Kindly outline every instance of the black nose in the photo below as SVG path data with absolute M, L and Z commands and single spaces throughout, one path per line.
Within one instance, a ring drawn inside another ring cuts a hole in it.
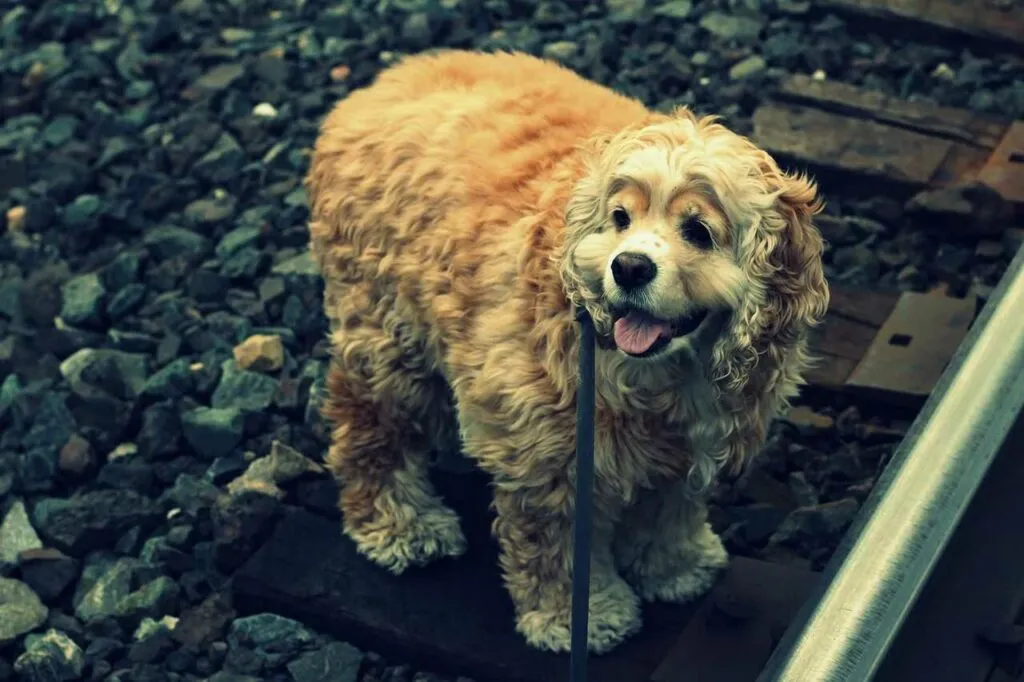
M 628 289 L 642 287 L 654 279 L 657 272 L 657 268 L 654 262 L 647 256 L 639 253 L 624 252 L 616 256 L 611 265 L 612 272 L 614 280 L 620 287 Z

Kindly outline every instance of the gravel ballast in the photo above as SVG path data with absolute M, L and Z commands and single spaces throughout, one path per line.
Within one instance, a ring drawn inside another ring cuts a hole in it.
M 334 102 L 404 55 L 436 47 L 523 50 L 561 61 L 583 74 L 662 109 L 681 104 L 723 116 L 725 124 L 748 134 L 751 114 L 776 82 L 790 74 L 814 74 L 891 94 L 1008 118 L 1024 118 L 1024 66 L 1018 57 L 884 39 L 818 13 L 799 0 L 708 2 L 692 0 L 609 0 L 599 3 L 511 0 L 355 0 L 351 2 L 235 0 L 53 0 L 0 6 L 0 680 L 272 680 L 364 682 L 451 682 L 388 658 L 388 652 L 364 652 L 274 613 L 239 617 L 229 597 L 230 576 L 268 536 L 286 504 L 321 505 L 326 474 L 319 463 L 326 442 L 313 399 L 324 378 L 326 355 L 319 277 L 305 253 L 307 211 L 302 179 L 320 119 Z M 719 486 L 711 519 L 734 553 L 820 569 L 855 516 L 908 423 L 823 397 L 774 425 L 767 451 L 750 471 Z M 966 228 L 937 234 L 921 216 L 948 197 L 923 196 L 907 203 L 825 187 L 829 204 L 819 223 L 829 242 L 828 275 L 837 284 L 923 291 L 944 282 L 953 292 L 987 294 L 1018 246 L 1009 239 Z

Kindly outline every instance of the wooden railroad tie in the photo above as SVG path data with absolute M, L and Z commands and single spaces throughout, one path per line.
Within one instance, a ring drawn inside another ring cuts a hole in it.
M 490 534 L 489 489 L 487 478 L 476 472 L 460 476 L 437 472 L 435 482 L 448 503 L 460 513 L 470 548 L 463 557 L 441 561 L 395 577 L 358 554 L 352 542 L 341 534 L 340 521 L 293 507 L 281 518 L 269 539 L 236 574 L 232 584 L 235 607 L 246 613 L 269 611 L 291 617 L 363 647 L 441 672 L 469 676 L 480 682 L 563 682 L 568 676 L 568 656 L 533 650 L 514 629 L 513 607 L 500 581 L 495 544 Z M 643 630 L 609 653 L 592 658 L 588 667 L 591 682 L 753 682 L 778 640 L 809 594 L 817 574 L 803 569 L 737 557 L 706 598 L 690 605 L 646 604 Z
M 919 33 L 933 33 L 937 30 L 985 44 L 995 44 L 1014 52 L 1024 52 L 1024 13 L 1019 2 L 1012 0 L 997 1 L 981 0 L 812 0 L 812 5 L 817 8 L 834 11 L 856 18 L 862 18 L 884 26 L 892 25 L 902 28 L 917 29 Z
M 797 75 L 785 80 L 769 101 L 757 108 L 753 116 L 753 140 L 784 162 L 807 168 L 822 176 L 862 184 L 907 196 L 925 190 L 979 182 L 996 191 L 1020 213 L 1024 207 L 1024 122 L 987 118 L 969 111 L 903 100 L 843 83 Z

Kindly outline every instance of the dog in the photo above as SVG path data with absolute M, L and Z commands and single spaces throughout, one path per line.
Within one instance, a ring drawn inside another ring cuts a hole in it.
M 363 555 L 394 573 L 467 551 L 458 517 L 439 496 L 428 479 L 428 458 L 436 444 L 452 437 L 491 478 L 501 573 L 515 609 L 516 629 L 532 647 L 558 652 L 569 650 L 579 336 L 576 309 L 586 309 L 596 329 L 595 494 L 588 648 L 600 655 L 640 630 L 643 600 L 686 602 L 708 591 L 729 558 L 707 521 L 707 492 L 721 471 L 737 472 L 764 445 L 767 427 L 796 394 L 810 362 L 807 335 L 825 314 L 830 296 L 822 265 L 823 240 L 812 222 L 823 203 L 808 176 L 784 172 L 768 154 L 712 117 L 699 117 L 685 109 L 661 114 L 550 61 L 523 54 L 448 50 L 410 56 L 338 102 L 322 123 L 305 181 L 310 208 L 310 251 L 323 276 L 332 357 L 321 408 L 332 432 L 326 461 L 339 482 L 343 528 Z

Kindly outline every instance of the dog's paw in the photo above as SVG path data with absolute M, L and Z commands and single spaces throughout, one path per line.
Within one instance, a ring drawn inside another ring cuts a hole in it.
M 423 566 L 437 559 L 461 556 L 467 550 L 467 542 L 459 523 L 459 519 L 455 512 L 442 505 L 418 513 L 406 523 L 375 528 L 371 531 L 348 530 L 348 535 L 355 541 L 358 551 L 371 560 L 397 576 L 412 566 Z
M 589 601 L 588 634 L 588 650 L 596 654 L 604 654 L 641 629 L 641 623 L 639 598 L 625 581 L 618 579 L 606 587 L 591 593 Z M 525 612 L 517 620 L 517 629 L 532 647 L 561 653 L 569 651 L 571 639 L 571 608 L 567 605 L 564 609 L 552 611 L 536 610 Z
M 673 562 L 662 561 L 657 570 L 633 576 L 632 582 L 640 596 L 645 600 L 678 603 L 688 602 L 698 598 L 710 590 L 719 574 L 728 565 L 728 554 L 721 540 L 709 528 L 705 528 L 703 533 L 686 548 L 690 551 L 679 554 L 677 559 Z

